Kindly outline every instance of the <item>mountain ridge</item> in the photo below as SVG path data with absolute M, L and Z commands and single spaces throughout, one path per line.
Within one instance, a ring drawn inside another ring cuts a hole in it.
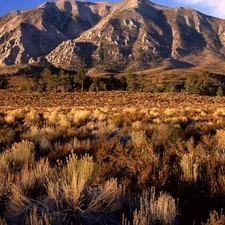
M 14 11 L 0 17 L 0 66 L 29 63 L 46 62 L 62 67 L 69 68 L 77 67 L 81 65 L 87 67 L 103 67 L 118 70 L 122 70 L 130 67 L 141 68 L 150 68 L 154 63 L 173 62 L 180 62 L 180 65 L 189 64 L 194 66 L 211 62 L 216 62 L 225 59 L 225 20 L 209 16 L 190 8 L 183 7 L 171 8 L 164 6 L 158 5 L 147 0 L 126 0 L 115 4 L 106 2 L 97 3 L 85 2 L 80 2 L 72 0 L 59 0 L 55 2 L 47 2 L 29 10 L 21 11 Z M 177 67 L 177 63 L 172 63 L 172 67 Z

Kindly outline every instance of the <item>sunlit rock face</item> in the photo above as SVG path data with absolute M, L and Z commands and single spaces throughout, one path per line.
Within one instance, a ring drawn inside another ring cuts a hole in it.
M 155 4 L 146 0 L 127 0 L 114 4 L 104 2 L 100 3 L 80 2 L 72 0 L 59 0 L 55 2 L 48 2 L 26 11 L 14 11 L 0 17 L 0 66 L 25 63 L 30 63 L 47 61 L 57 66 L 68 67 L 73 67 L 74 64 L 82 64 L 88 67 L 93 67 L 101 65 L 107 65 L 111 63 L 118 64 L 123 64 L 125 68 L 131 65 L 139 67 L 147 65 L 152 61 L 157 59 L 164 60 L 171 59 L 188 63 L 192 65 L 206 64 L 206 63 L 223 59 L 225 54 L 225 20 L 207 16 L 192 9 L 186 8 L 169 8 Z M 44 56 L 47 60 L 42 60 Z

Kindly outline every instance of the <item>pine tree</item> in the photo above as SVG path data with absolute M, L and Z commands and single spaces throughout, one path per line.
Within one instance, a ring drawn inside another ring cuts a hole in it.
M 87 77 L 86 73 L 84 69 L 85 68 L 79 68 L 75 77 L 75 82 L 79 83 L 81 86 L 81 90 L 83 93 L 84 89 L 84 84 L 85 80 Z

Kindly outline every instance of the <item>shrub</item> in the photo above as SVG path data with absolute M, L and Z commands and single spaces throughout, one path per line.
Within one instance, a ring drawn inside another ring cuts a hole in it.
M 184 154 L 183 153 L 182 158 L 180 162 L 180 165 L 182 169 L 183 174 L 182 179 L 186 181 L 191 182 L 193 181 L 196 182 L 198 177 L 198 173 L 199 161 L 194 158 L 193 153 L 186 153 L 188 154 Z
M 90 156 L 86 155 L 79 159 L 76 155 L 72 153 L 67 160 L 65 167 L 59 163 L 59 169 L 62 167 L 60 178 L 55 179 L 49 181 L 47 185 L 48 198 L 46 203 L 50 206 L 50 205 L 55 206 L 51 209 L 57 208 L 58 210 L 62 210 L 66 203 L 66 207 L 68 212 L 73 214 L 73 220 L 82 224 L 94 224 L 97 220 L 100 224 L 104 221 L 111 221 L 111 224 L 114 224 L 114 219 L 110 218 L 112 214 L 121 208 L 121 204 L 119 198 L 121 192 L 118 186 L 116 179 L 112 179 L 108 181 L 104 184 L 91 187 L 94 183 L 95 185 L 96 171 L 97 167 Z
M 93 173 L 96 166 L 90 156 L 86 155 L 82 158 L 79 160 L 77 155 L 71 154 L 67 160 L 66 166 L 63 168 L 62 172 L 62 176 L 64 180 L 62 187 L 62 188 L 64 192 L 66 200 L 67 198 L 72 200 L 73 204 L 77 204 L 79 198 L 85 186 L 91 177 L 92 179 L 93 177 Z
M 9 170 L 16 171 L 20 170 L 25 167 L 27 167 L 33 163 L 34 161 L 34 153 L 35 147 L 33 143 L 25 140 L 22 140 L 22 142 L 16 143 L 14 143 L 12 147 L 4 152 L 3 154 L 2 152 L 1 164 L 0 166 L 6 169 L 8 168 Z
M 160 147 L 169 143 L 171 143 L 175 141 L 177 139 L 178 135 L 177 131 L 176 130 L 173 126 L 174 125 L 170 125 L 162 123 L 156 128 L 152 136 L 152 141 L 155 147 Z
M 179 212 L 175 199 L 173 199 L 170 195 L 166 193 L 160 192 L 159 196 L 157 198 L 154 187 L 152 188 L 150 192 L 144 191 L 140 197 L 139 196 L 140 205 L 134 212 L 134 214 L 133 225 L 147 225 L 151 224 L 155 225 L 159 224 L 164 225 L 171 225 L 178 224 L 179 220 Z
M 4 221 L 6 220 L 3 220 L 0 216 L 0 225 L 6 225 L 8 224 Z
M 24 122 L 28 124 L 29 123 L 36 123 L 38 122 L 40 118 L 39 114 L 37 110 L 32 108 L 33 109 L 30 109 L 25 116 L 24 121 L 26 121 Z
M 5 117 L 6 122 L 8 123 L 12 123 L 16 120 L 19 120 L 24 118 L 25 113 L 25 109 L 21 108 L 13 110 L 7 112 L 6 116 Z
M 221 214 L 217 214 L 219 213 L 215 211 L 211 211 L 213 212 L 210 212 L 210 217 L 207 221 L 207 223 L 202 223 L 202 225 L 224 225 L 225 223 L 225 217 L 222 213 L 222 212 L 221 210 Z

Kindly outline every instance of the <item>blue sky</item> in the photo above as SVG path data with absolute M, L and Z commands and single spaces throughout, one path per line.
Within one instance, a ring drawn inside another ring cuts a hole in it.
M 171 7 L 184 6 L 190 7 L 202 12 L 208 15 L 217 16 L 215 17 L 225 18 L 225 0 L 150 0 L 153 2 L 157 4 L 158 4 Z M 1 0 L 2 2 L 0 9 L 0 16 L 1 16 L 13 10 L 25 10 L 36 6 L 40 4 L 45 2 L 45 0 Z M 120 0 L 105 0 L 103 1 L 117 2 Z M 89 0 L 92 2 L 98 2 L 95 0 Z

